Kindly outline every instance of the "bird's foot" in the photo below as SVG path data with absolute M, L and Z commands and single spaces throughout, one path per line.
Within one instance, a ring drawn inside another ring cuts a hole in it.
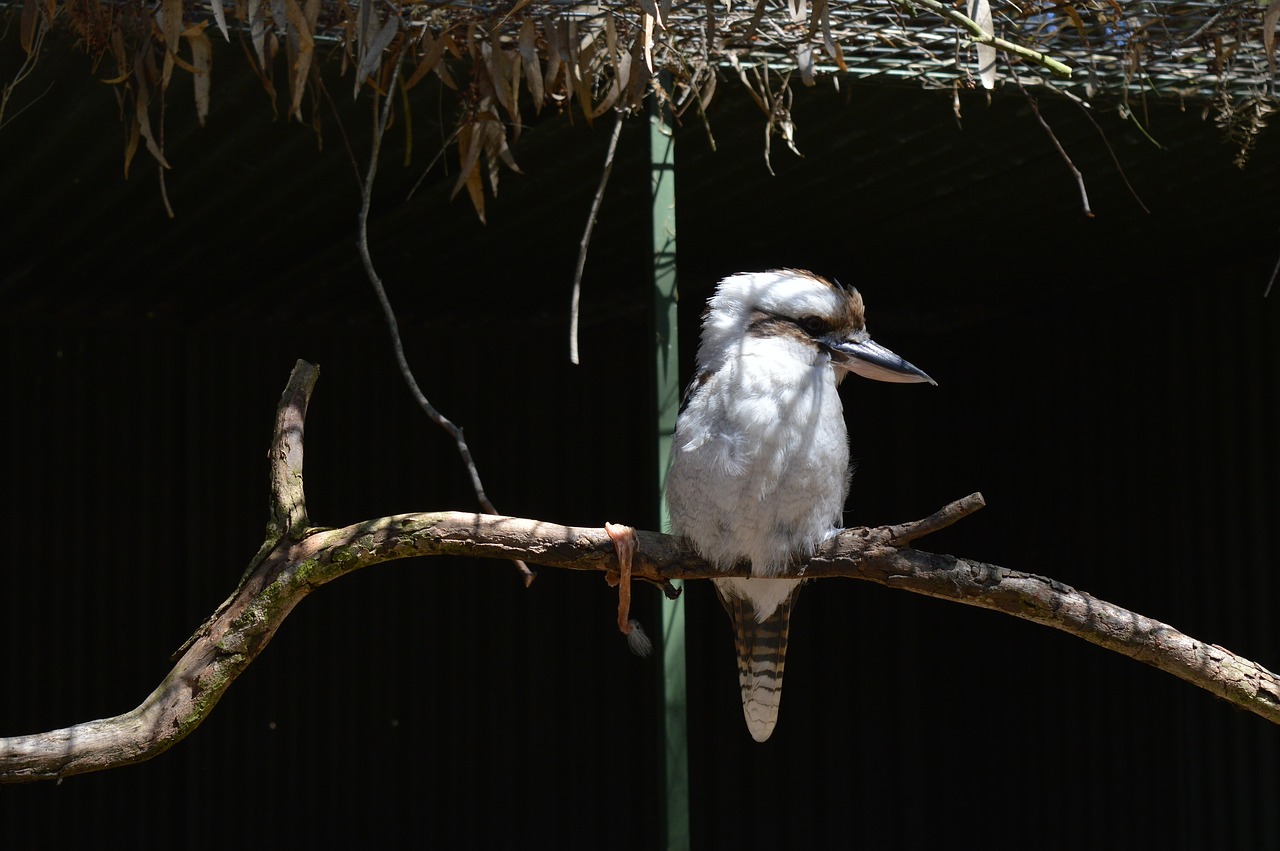
M 606 572 L 606 580 L 610 586 L 617 586 L 619 590 L 618 625 L 623 635 L 627 636 L 629 647 L 638 655 L 647 656 L 651 650 L 651 644 L 637 620 L 630 619 L 631 581 L 631 567 L 634 556 L 638 549 L 638 540 L 633 527 L 605 522 L 604 528 L 613 543 L 618 563 L 618 573 Z

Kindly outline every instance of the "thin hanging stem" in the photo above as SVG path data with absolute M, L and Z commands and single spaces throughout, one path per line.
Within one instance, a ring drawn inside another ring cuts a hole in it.
M 368 216 L 371 205 L 372 189 L 377 170 L 381 146 L 390 115 L 394 92 L 399 74 L 394 72 L 390 77 L 381 112 L 375 125 L 369 162 L 362 190 L 362 200 L 359 217 L 358 247 L 365 270 L 381 305 L 390 335 L 395 357 L 401 373 L 414 399 L 431 420 L 443 429 L 453 438 L 469 476 L 479 504 L 485 512 L 493 514 L 499 513 L 487 497 L 477 468 L 461 429 L 432 405 L 421 389 L 406 358 L 397 319 L 384 285 L 374 267 L 368 244 Z M 532 582 L 536 575 L 523 560 L 513 560 L 524 578 L 526 586 Z M 402 53 L 397 53 L 394 63 L 398 70 Z

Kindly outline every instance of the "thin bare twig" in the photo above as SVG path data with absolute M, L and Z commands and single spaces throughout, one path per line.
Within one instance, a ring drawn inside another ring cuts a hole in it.
M 1274 283 L 1278 275 L 1280 275 L 1280 257 L 1278 257 L 1272 273 L 1264 290 L 1263 297 L 1264 298 L 1268 297 L 1272 289 Z
M 986 503 L 980 493 L 976 493 L 948 505 L 924 519 L 888 527 L 889 539 L 896 546 L 903 546 L 919 538 L 924 537 L 949 526 L 984 507 Z
M 1073 101 L 1084 115 L 1097 131 L 1112 160 L 1120 177 L 1131 195 L 1143 212 L 1149 215 L 1150 211 L 1140 197 L 1128 179 L 1127 175 L 1104 130 L 1093 117 L 1088 106 L 1078 98 L 1062 90 L 1054 88 L 1051 90 L 1064 96 Z
M 579 365 L 579 347 L 578 343 L 579 311 L 581 284 L 592 233 L 611 173 L 625 115 L 624 109 L 617 109 L 614 114 L 616 118 L 608 146 L 599 184 L 594 197 L 579 248 L 579 253 L 573 282 L 570 313 L 569 357 L 572 364 Z
M 1076 180 L 1081 199 L 1083 211 L 1086 217 L 1092 218 L 1095 214 L 1091 211 L 1088 195 L 1082 175 L 1056 136 L 1052 128 L 1043 117 L 1038 107 L 1037 100 L 1026 90 L 1019 77 L 1015 66 L 1011 63 L 1007 63 L 1015 82 L 1026 100 L 1037 120 L 1049 136 L 1054 146 Z
M 368 217 L 381 147 L 392 106 L 394 93 L 399 74 L 394 72 L 390 77 L 381 112 L 375 124 L 369 163 L 362 190 L 357 246 L 367 275 L 376 294 L 387 324 L 396 360 L 402 375 L 414 399 L 431 420 L 447 432 L 453 439 L 469 476 L 479 504 L 485 512 L 497 514 L 496 510 L 486 495 L 479 473 L 461 428 L 446 417 L 431 404 L 421 389 L 406 358 L 396 316 L 385 287 L 375 269 L 368 244 Z M 536 575 L 523 560 L 514 559 L 527 587 Z M 403 48 L 393 60 L 397 68 L 403 54 Z

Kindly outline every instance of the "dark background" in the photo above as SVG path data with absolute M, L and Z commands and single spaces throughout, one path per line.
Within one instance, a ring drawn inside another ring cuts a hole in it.
M 934 375 L 938 389 L 847 381 L 843 393 L 857 468 L 848 523 L 902 522 L 979 489 L 989 508 L 919 545 L 1051 576 L 1270 666 L 1276 666 L 1278 296 L 1261 297 L 1280 249 L 1275 202 L 1280 150 L 1267 133 L 1244 172 L 1198 105 L 1151 100 L 1141 118 L 1162 149 L 1099 103 L 1100 133 L 1068 100 L 1041 95 L 1043 113 L 1085 176 L 1096 218 L 1082 216 L 1075 181 L 1020 96 L 965 93 L 957 123 L 950 93 L 844 83 L 796 92 L 799 159 L 774 140 L 774 178 L 762 163 L 763 115 L 727 82 L 709 112 L 716 153 L 696 120 L 677 133 L 677 200 L 683 375 L 691 373 L 699 311 L 717 278 L 734 271 L 797 264 L 839 278 L 864 292 L 874 337 Z M 306 487 L 312 522 L 332 527 L 404 511 L 476 508 L 451 441 L 418 411 L 396 371 L 386 333 L 355 251 L 356 171 L 329 116 L 324 141 L 272 112 L 233 50 L 215 54 L 214 113 L 197 129 L 179 87 L 170 95 L 167 186 L 178 218 L 165 219 L 152 163 L 141 152 L 125 182 L 115 99 L 68 45 L 54 42 L 32 91 L 55 86 L 0 135 L 0 201 L 10 213 L 0 241 L 2 539 L 0 735 L 35 732 L 131 710 L 167 673 L 167 658 L 228 593 L 262 540 L 268 497 L 265 457 L 276 402 L 297 357 L 322 366 L 307 425 Z M 9 847 L 427 846 L 659 848 L 662 792 L 656 666 L 629 654 L 614 625 L 616 596 L 598 576 L 544 569 L 528 591 L 508 564 L 439 558 L 399 561 L 357 573 L 310 596 L 193 735 L 150 763 L 51 783 L 0 788 L 0 846 Z M 729 628 L 706 586 L 687 590 L 690 773 L 693 847 L 1276 847 L 1280 729 L 1159 671 L 1027 622 L 861 583 L 831 580 L 804 590 L 793 625 L 784 710 L 770 742 L 754 744 L 742 723 Z M 403 124 L 389 134 L 371 225 L 373 255 L 400 313 L 409 357 L 432 401 L 464 427 L 491 497 L 502 512 L 568 524 L 655 523 L 649 436 L 648 178 L 643 120 L 629 121 L 586 268 L 581 367 L 567 363 L 567 305 L 578 241 L 599 173 L 609 123 L 541 115 L 512 149 L 525 174 L 505 173 L 482 226 L 439 166 L 406 202 L 454 113 L 433 91 L 415 91 L 413 163 L 405 167 Z M 370 100 L 333 86 L 358 161 L 366 154 Z M 636 614 L 655 631 L 657 593 L 644 588 Z M 1108 145 L 1150 213 L 1143 213 L 1117 170 Z

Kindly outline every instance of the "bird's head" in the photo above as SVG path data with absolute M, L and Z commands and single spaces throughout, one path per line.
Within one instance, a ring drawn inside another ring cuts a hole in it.
M 825 353 L 841 378 L 846 370 L 870 379 L 900 383 L 935 382 L 929 375 L 871 339 L 866 327 L 864 303 L 859 292 L 803 270 L 785 269 L 764 272 L 738 273 L 720 281 L 704 315 L 699 359 L 701 367 L 713 369 L 749 339 L 776 338 L 795 342 L 799 346 Z

